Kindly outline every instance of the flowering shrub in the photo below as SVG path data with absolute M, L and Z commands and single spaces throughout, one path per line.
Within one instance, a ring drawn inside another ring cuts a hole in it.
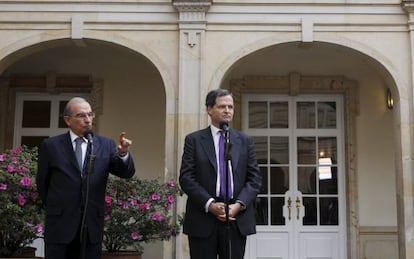
M 179 219 L 175 220 L 175 218 L 172 214 L 172 209 L 176 200 L 176 196 L 181 193 L 176 183 L 172 181 L 162 184 L 156 180 L 122 179 L 110 176 L 108 183 L 105 200 L 106 204 L 103 246 L 109 251 L 119 251 L 125 249 L 132 249 L 140 253 L 143 252 L 142 244 L 159 240 L 168 240 L 171 236 L 175 236 L 178 232 L 180 228 Z
M 0 257 L 8 257 L 20 254 L 24 248 L 31 244 L 34 240 L 40 236 L 43 230 L 42 223 L 42 219 L 41 202 L 36 189 L 35 181 L 37 166 L 37 148 L 30 149 L 24 146 L 0 153 Z

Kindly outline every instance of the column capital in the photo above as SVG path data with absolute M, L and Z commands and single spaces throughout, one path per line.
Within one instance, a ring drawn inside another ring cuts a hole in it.
M 198 1 L 190 0 L 173 0 L 173 5 L 179 13 L 179 18 L 180 24 L 206 24 L 205 15 L 209 9 L 212 3 L 212 0 L 196 0 Z
M 413 13 L 414 11 L 414 0 L 402 0 L 402 6 L 405 11 L 409 13 Z

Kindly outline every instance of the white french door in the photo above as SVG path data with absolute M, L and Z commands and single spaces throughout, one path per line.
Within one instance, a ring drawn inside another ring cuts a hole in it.
M 311 95 L 295 96 L 265 95 L 242 95 L 242 130 L 253 137 L 257 158 L 263 177 L 263 185 L 257 199 L 256 214 L 257 234 L 249 237 L 246 249 L 246 259 L 346 259 L 345 172 L 343 134 L 343 105 L 341 96 L 321 96 Z

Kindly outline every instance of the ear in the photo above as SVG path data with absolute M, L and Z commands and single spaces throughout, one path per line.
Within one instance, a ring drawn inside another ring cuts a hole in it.
M 207 110 L 208 115 L 211 116 L 210 112 L 212 108 L 213 107 L 208 107 Z
M 70 117 L 68 116 L 63 116 L 64 121 L 68 127 L 69 125 L 70 127 Z

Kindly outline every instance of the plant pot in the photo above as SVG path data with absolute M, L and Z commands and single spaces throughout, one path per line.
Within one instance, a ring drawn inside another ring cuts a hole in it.
M 141 259 L 142 254 L 140 254 L 137 252 L 130 251 L 126 251 L 112 252 L 104 251 L 103 250 L 101 259 Z
M 36 248 L 34 247 L 25 247 L 21 253 L 17 256 L 12 257 L 8 257 L 8 258 L 19 259 L 30 259 L 28 258 L 35 259 L 39 259 L 44 257 L 37 257 L 35 256 Z M 0 257 L 0 259 L 4 259 L 4 257 Z

